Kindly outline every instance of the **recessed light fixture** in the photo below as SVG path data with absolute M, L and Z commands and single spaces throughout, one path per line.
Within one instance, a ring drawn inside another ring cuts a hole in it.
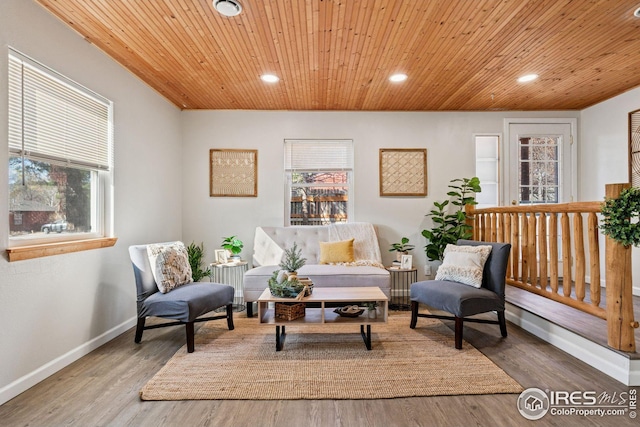
M 264 74 L 260 77 L 264 82 L 271 83 L 275 83 L 279 81 L 280 80 L 279 77 L 273 74 Z
M 398 73 L 390 76 L 389 79 L 392 82 L 400 82 L 404 81 L 408 78 L 406 74 Z
M 221 14 L 225 16 L 231 17 L 236 16 L 241 13 L 242 7 L 240 3 L 236 0 L 213 0 L 213 5 L 216 10 Z
M 529 74 L 521 76 L 516 80 L 520 83 L 522 83 L 529 82 L 535 80 L 539 77 L 538 74 Z
M 638 7 L 634 12 L 634 16 L 640 18 L 640 7 Z

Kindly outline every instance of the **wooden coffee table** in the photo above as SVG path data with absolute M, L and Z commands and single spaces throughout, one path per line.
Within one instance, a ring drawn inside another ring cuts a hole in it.
M 326 287 L 313 289 L 313 294 L 298 301 L 291 298 L 273 297 L 268 287 L 258 299 L 258 317 L 261 324 L 276 325 L 276 351 L 282 350 L 286 333 L 285 327 L 292 324 L 299 325 L 337 325 L 353 324 L 360 325 L 360 331 L 367 349 L 371 351 L 371 325 L 378 323 L 387 323 L 388 317 L 388 297 L 377 287 Z M 305 316 L 294 320 L 283 320 L 275 317 L 274 304 L 269 304 L 278 302 L 293 302 L 318 303 L 320 308 L 306 307 Z M 377 302 L 381 313 L 374 319 L 369 318 L 366 311 L 358 317 L 343 317 L 333 311 L 338 305 L 361 305 L 367 302 Z

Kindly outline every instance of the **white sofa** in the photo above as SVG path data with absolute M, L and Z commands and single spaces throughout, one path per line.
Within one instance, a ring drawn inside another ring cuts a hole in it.
M 386 295 L 390 297 L 390 274 L 382 265 L 379 245 L 373 225 L 368 223 L 345 223 L 320 226 L 257 227 L 254 240 L 253 267 L 245 273 L 243 278 L 244 298 L 247 308 L 247 317 L 253 317 L 253 304 L 268 286 L 268 281 L 282 259 L 285 249 L 291 248 L 295 242 L 306 259 L 306 264 L 298 270 L 299 277 L 310 277 L 315 287 L 363 287 L 372 286 L 379 287 Z M 320 254 L 320 242 L 346 240 L 354 237 L 354 254 L 355 262 L 348 265 L 319 264 Z

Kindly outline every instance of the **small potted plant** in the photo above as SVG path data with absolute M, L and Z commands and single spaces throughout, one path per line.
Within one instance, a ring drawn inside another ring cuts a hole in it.
M 379 304 L 375 301 L 368 301 L 370 302 L 365 302 L 365 305 L 367 309 L 368 317 L 368 318 L 373 319 L 377 318 L 377 313 L 376 309 L 378 305 Z
M 401 260 L 402 255 L 407 255 L 409 251 L 414 249 L 415 246 L 409 244 L 409 238 L 403 236 L 399 243 L 395 243 L 391 244 L 390 252 L 396 251 L 397 253 L 396 259 L 399 263 Z
M 230 258 L 236 260 L 240 260 L 240 254 L 243 248 L 243 242 L 234 235 L 229 237 L 224 238 L 222 242 L 221 247 L 226 250 L 230 253 Z
M 211 273 L 210 269 L 202 270 L 202 262 L 204 255 L 203 243 L 197 245 L 192 242 L 187 248 L 188 259 L 192 272 L 192 277 L 194 282 L 198 282 L 203 278 L 210 275 Z
M 302 257 L 302 251 L 297 247 L 297 243 L 295 241 L 293 245 L 290 249 L 285 249 L 284 257 L 282 261 L 279 265 L 281 269 L 287 271 L 290 279 L 297 276 L 297 270 L 303 266 L 304 266 L 306 262 L 306 258 Z

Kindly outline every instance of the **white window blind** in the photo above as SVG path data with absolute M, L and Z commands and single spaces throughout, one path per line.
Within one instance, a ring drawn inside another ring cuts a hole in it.
M 11 153 L 30 158 L 104 170 L 109 170 L 111 164 L 110 143 L 110 119 L 111 103 L 68 79 L 14 51 L 10 51 L 9 60 L 9 149 Z
M 353 140 L 285 140 L 285 171 L 349 171 L 353 169 Z

